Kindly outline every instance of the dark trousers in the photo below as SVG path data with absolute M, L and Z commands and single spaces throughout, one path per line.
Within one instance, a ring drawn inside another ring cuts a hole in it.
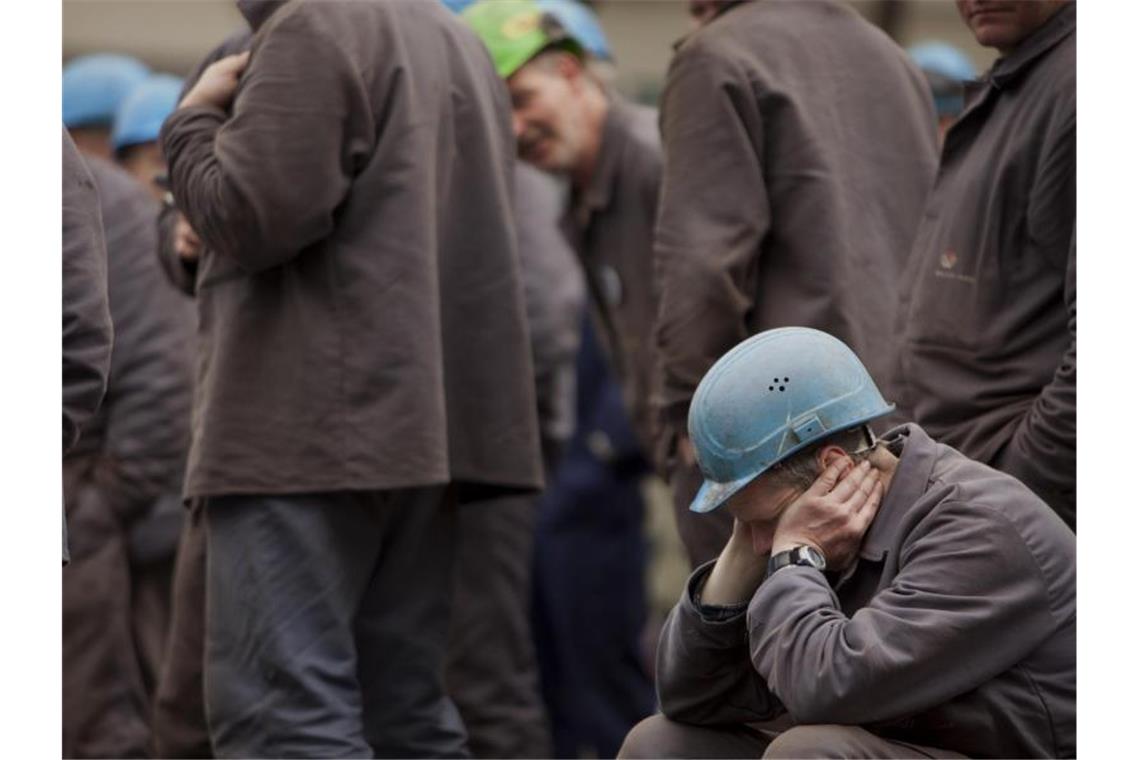
M 453 564 L 455 511 L 449 489 L 440 486 L 381 492 L 352 492 L 274 496 L 230 496 L 207 499 L 207 593 L 205 691 L 209 729 L 217 757 L 465 757 L 465 733 L 457 712 L 443 691 L 442 672 L 448 625 Z
M 693 569 L 712 559 L 716 559 L 732 534 L 733 518 L 726 510 L 722 509 L 706 514 L 693 513 L 689 508 L 703 481 L 703 477 L 698 467 L 679 464 L 670 477 L 674 502 L 674 511 L 678 532 Z
M 446 669 L 447 689 L 466 725 L 470 750 L 477 758 L 538 758 L 551 756 L 550 730 L 539 688 L 539 679 L 530 619 L 531 559 L 533 551 L 536 495 L 522 495 L 464 504 L 458 507 L 458 543 L 453 611 Z
M 961 758 L 965 756 L 946 750 L 888 740 L 857 726 L 835 725 L 804 725 L 774 728 L 761 724 L 720 727 L 699 727 L 673 722 L 661 715 L 655 715 L 639 723 L 630 733 L 618 754 L 619 758 L 789 758 Z
M 132 630 L 131 575 L 127 547 L 127 530 L 118 516 L 90 486 L 83 496 L 67 500 L 71 562 L 62 572 L 62 720 L 64 757 L 106 757 L 129 758 L 146 757 L 149 737 L 148 718 L 148 699 L 139 655 Z M 68 487 L 67 496 L 77 496 Z
M 213 753 L 206 721 L 203 683 L 206 601 L 206 535 L 204 510 L 201 502 L 196 502 L 189 511 L 180 538 L 173 583 L 173 606 L 163 665 L 156 693 L 152 723 L 155 756 L 165 758 L 212 758 Z

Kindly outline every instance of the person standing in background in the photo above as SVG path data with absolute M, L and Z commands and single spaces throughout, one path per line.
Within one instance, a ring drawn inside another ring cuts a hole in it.
M 98 204 L 98 194 L 91 176 L 65 126 L 62 131 L 62 399 L 62 452 L 65 457 L 79 439 L 83 428 L 98 408 L 104 395 L 110 363 L 113 332 L 107 301 L 106 250 Z M 70 561 L 65 507 L 64 505 L 62 558 L 65 566 Z
M 205 499 L 207 554 L 206 704 L 214 748 L 220 756 L 323 754 L 464 755 L 465 732 L 441 682 L 454 547 L 455 503 L 540 488 L 542 477 L 531 365 L 510 204 L 513 158 L 505 95 L 478 40 L 437 3 L 265 2 L 241 5 L 256 32 L 252 51 L 209 66 L 162 129 L 174 199 L 202 241 L 195 286 L 201 319 L 199 395 L 186 496 Z
M 720 355 L 751 334 L 788 324 L 822 329 L 846 341 L 888 391 L 896 345 L 891 335 L 898 284 L 937 164 L 937 134 L 928 86 L 902 49 L 850 7 L 836 2 L 700 1 L 691 5 L 700 27 L 680 43 L 669 69 L 661 106 L 661 127 L 666 159 L 655 236 L 656 270 L 661 291 L 656 334 L 663 372 L 659 459 L 670 463 L 678 529 L 694 566 L 716 557 L 732 530 L 728 518 L 696 520 L 687 508 L 701 481 L 685 431 L 690 400 L 699 380 Z
M 916 237 L 899 302 L 897 329 L 902 340 L 896 364 L 900 408 L 933 435 L 971 457 L 1021 479 L 1076 529 L 1076 3 L 1052 0 L 999 4 L 962 0 L 957 7 L 980 44 L 998 49 L 1001 56 L 979 82 L 968 89 L 966 110 L 948 132 L 936 181 Z

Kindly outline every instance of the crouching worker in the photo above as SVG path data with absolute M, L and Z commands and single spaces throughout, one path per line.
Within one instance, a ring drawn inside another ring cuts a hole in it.
M 663 713 L 641 722 L 627 737 L 619 757 L 1074 757 L 1076 749 L 1076 606 L 1075 535 L 1045 503 L 1019 481 L 939 444 L 913 423 L 895 428 L 876 441 L 867 424 L 891 411 L 861 363 L 842 342 L 814 329 L 785 328 L 764 332 L 738 345 L 715 364 L 697 388 L 687 424 L 705 482 L 690 508 L 700 514 L 723 508 L 735 517 L 734 533 L 717 560 L 697 568 L 664 627 L 658 651 L 658 690 Z

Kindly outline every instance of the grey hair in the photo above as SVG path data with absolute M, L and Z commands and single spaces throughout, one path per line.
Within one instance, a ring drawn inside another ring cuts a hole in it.
M 856 464 L 870 457 L 879 444 L 870 428 L 865 424 L 830 435 L 773 466 L 769 471 L 780 484 L 793 487 L 802 491 L 808 489 L 820 475 L 822 471 L 816 460 L 816 453 L 825 446 L 833 445 L 842 448 Z

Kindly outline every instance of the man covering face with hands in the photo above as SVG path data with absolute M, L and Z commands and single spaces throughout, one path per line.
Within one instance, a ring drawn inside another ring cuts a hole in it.
M 689 432 L 705 482 L 690 507 L 700 514 L 723 508 L 735 517 L 733 535 L 716 561 L 698 567 L 665 625 L 658 651 L 658 690 L 663 714 L 644 721 L 628 735 L 620 757 L 956 757 L 967 756 L 1068 757 L 1075 755 L 1075 534 L 1022 483 L 937 443 L 915 424 L 902 425 L 876 439 L 868 424 L 892 411 L 854 353 L 839 340 L 816 330 L 795 327 L 767 331 L 745 341 L 721 358 L 700 383 L 689 415 Z

